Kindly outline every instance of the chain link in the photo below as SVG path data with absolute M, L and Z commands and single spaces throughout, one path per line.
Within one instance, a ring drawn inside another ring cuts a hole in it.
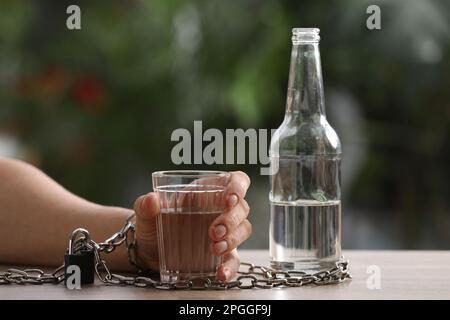
M 126 276 L 112 273 L 105 262 L 101 257 L 100 253 L 110 254 L 118 247 L 125 244 L 128 250 L 128 258 L 131 264 L 139 269 L 136 256 L 135 225 L 132 221 L 135 215 L 131 215 L 121 229 L 103 242 L 98 243 L 81 235 L 72 243 L 73 253 L 77 254 L 80 250 L 93 250 L 95 259 L 95 272 L 100 281 L 109 285 L 132 286 L 140 288 L 152 288 L 162 290 L 226 290 L 235 288 L 244 289 L 271 289 L 277 287 L 299 287 L 309 285 L 324 285 L 339 284 L 347 279 L 351 279 L 348 266 L 349 262 L 342 258 L 330 269 L 311 274 L 298 270 L 281 271 L 269 267 L 256 265 L 251 263 L 241 262 L 241 268 L 247 266 L 247 270 L 239 270 L 237 279 L 233 281 L 223 282 L 219 280 L 212 280 L 206 277 L 198 277 L 171 283 L 158 281 L 146 276 Z M 47 284 L 58 284 L 64 281 L 65 275 L 65 268 L 64 263 L 51 273 L 47 273 L 40 269 L 21 269 L 12 268 L 0 273 L 0 285 L 15 284 L 19 285 L 32 284 L 36 285 Z

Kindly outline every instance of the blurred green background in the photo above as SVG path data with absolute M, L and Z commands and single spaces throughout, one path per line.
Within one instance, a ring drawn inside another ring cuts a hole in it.
M 255 235 L 243 246 L 249 248 L 268 248 L 268 177 L 258 175 L 261 165 L 177 166 L 171 164 L 170 151 L 176 143 L 169 140 L 175 128 L 193 129 L 193 120 L 203 120 L 203 128 L 277 128 L 283 119 L 290 57 L 292 27 L 319 27 L 321 31 L 321 51 L 326 100 L 327 116 L 343 142 L 343 248 L 430 249 L 450 249 L 450 155 L 448 146 L 450 135 L 450 1 L 397 0 L 387 1 L 284 1 L 268 0 L 222 1 L 30 1 L 0 0 L 0 155 L 23 159 L 39 167 L 72 192 L 98 203 L 130 207 L 137 196 L 151 190 L 151 171 L 166 169 L 201 169 L 244 170 L 253 178 L 253 185 L 248 194 Z M 77 3 L 81 8 L 82 30 L 72 32 L 66 28 L 66 7 Z M 366 9 L 371 3 L 381 6 L 382 30 L 369 31 L 366 27 Z

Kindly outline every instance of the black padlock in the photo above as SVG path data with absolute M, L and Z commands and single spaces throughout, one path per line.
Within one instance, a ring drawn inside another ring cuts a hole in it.
M 74 231 L 71 236 L 69 243 L 68 253 L 66 253 L 64 257 L 65 271 L 65 284 L 67 284 L 67 278 L 72 274 L 68 274 L 67 268 L 71 265 L 77 265 L 80 269 L 80 283 L 83 285 L 87 284 L 91 284 L 94 282 L 95 268 L 95 255 L 93 249 L 87 249 L 89 248 L 82 249 L 75 253 L 73 251 L 73 246 L 75 243 L 76 238 L 80 235 L 84 236 L 84 241 L 89 242 L 90 240 L 89 232 L 85 229 L 79 228 Z

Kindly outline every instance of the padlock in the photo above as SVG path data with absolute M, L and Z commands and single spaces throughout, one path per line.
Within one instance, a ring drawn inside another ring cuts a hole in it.
M 79 252 L 74 253 L 73 248 L 77 236 L 82 235 L 84 236 L 84 241 L 89 242 L 90 240 L 89 232 L 84 229 L 80 228 L 75 230 L 74 230 L 70 238 L 68 251 L 65 255 L 64 259 L 65 269 L 65 285 L 67 279 L 70 274 L 68 274 L 67 269 L 70 265 L 77 265 L 80 269 L 80 282 L 82 285 L 87 284 L 91 284 L 94 282 L 95 268 L 95 260 L 94 249 L 90 249 L 87 247 L 78 251 Z

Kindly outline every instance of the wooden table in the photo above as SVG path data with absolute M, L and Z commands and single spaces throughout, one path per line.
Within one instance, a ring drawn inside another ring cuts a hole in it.
M 345 256 L 350 260 L 350 269 L 354 280 L 333 286 L 290 288 L 240 290 L 216 291 L 171 291 L 125 287 L 118 287 L 106 286 L 100 283 L 84 287 L 80 290 L 68 290 L 62 285 L 28 285 L 24 286 L 16 285 L 6 285 L 0 286 L 0 299 L 145 299 L 248 299 L 252 300 L 281 299 L 422 299 L 450 299 L 450 251 L 344 251 Z M 243 261 L 250 261 L 256 264 L 267 264 L 268 252 L 261 250 L 242 250 L 240 254 Z M 381 289 L 369 289 L 367 284 L 371 264 L 379 267 L 381 272 Z M 0 266 L 0 270 L 5 270 L 7 266 Z

